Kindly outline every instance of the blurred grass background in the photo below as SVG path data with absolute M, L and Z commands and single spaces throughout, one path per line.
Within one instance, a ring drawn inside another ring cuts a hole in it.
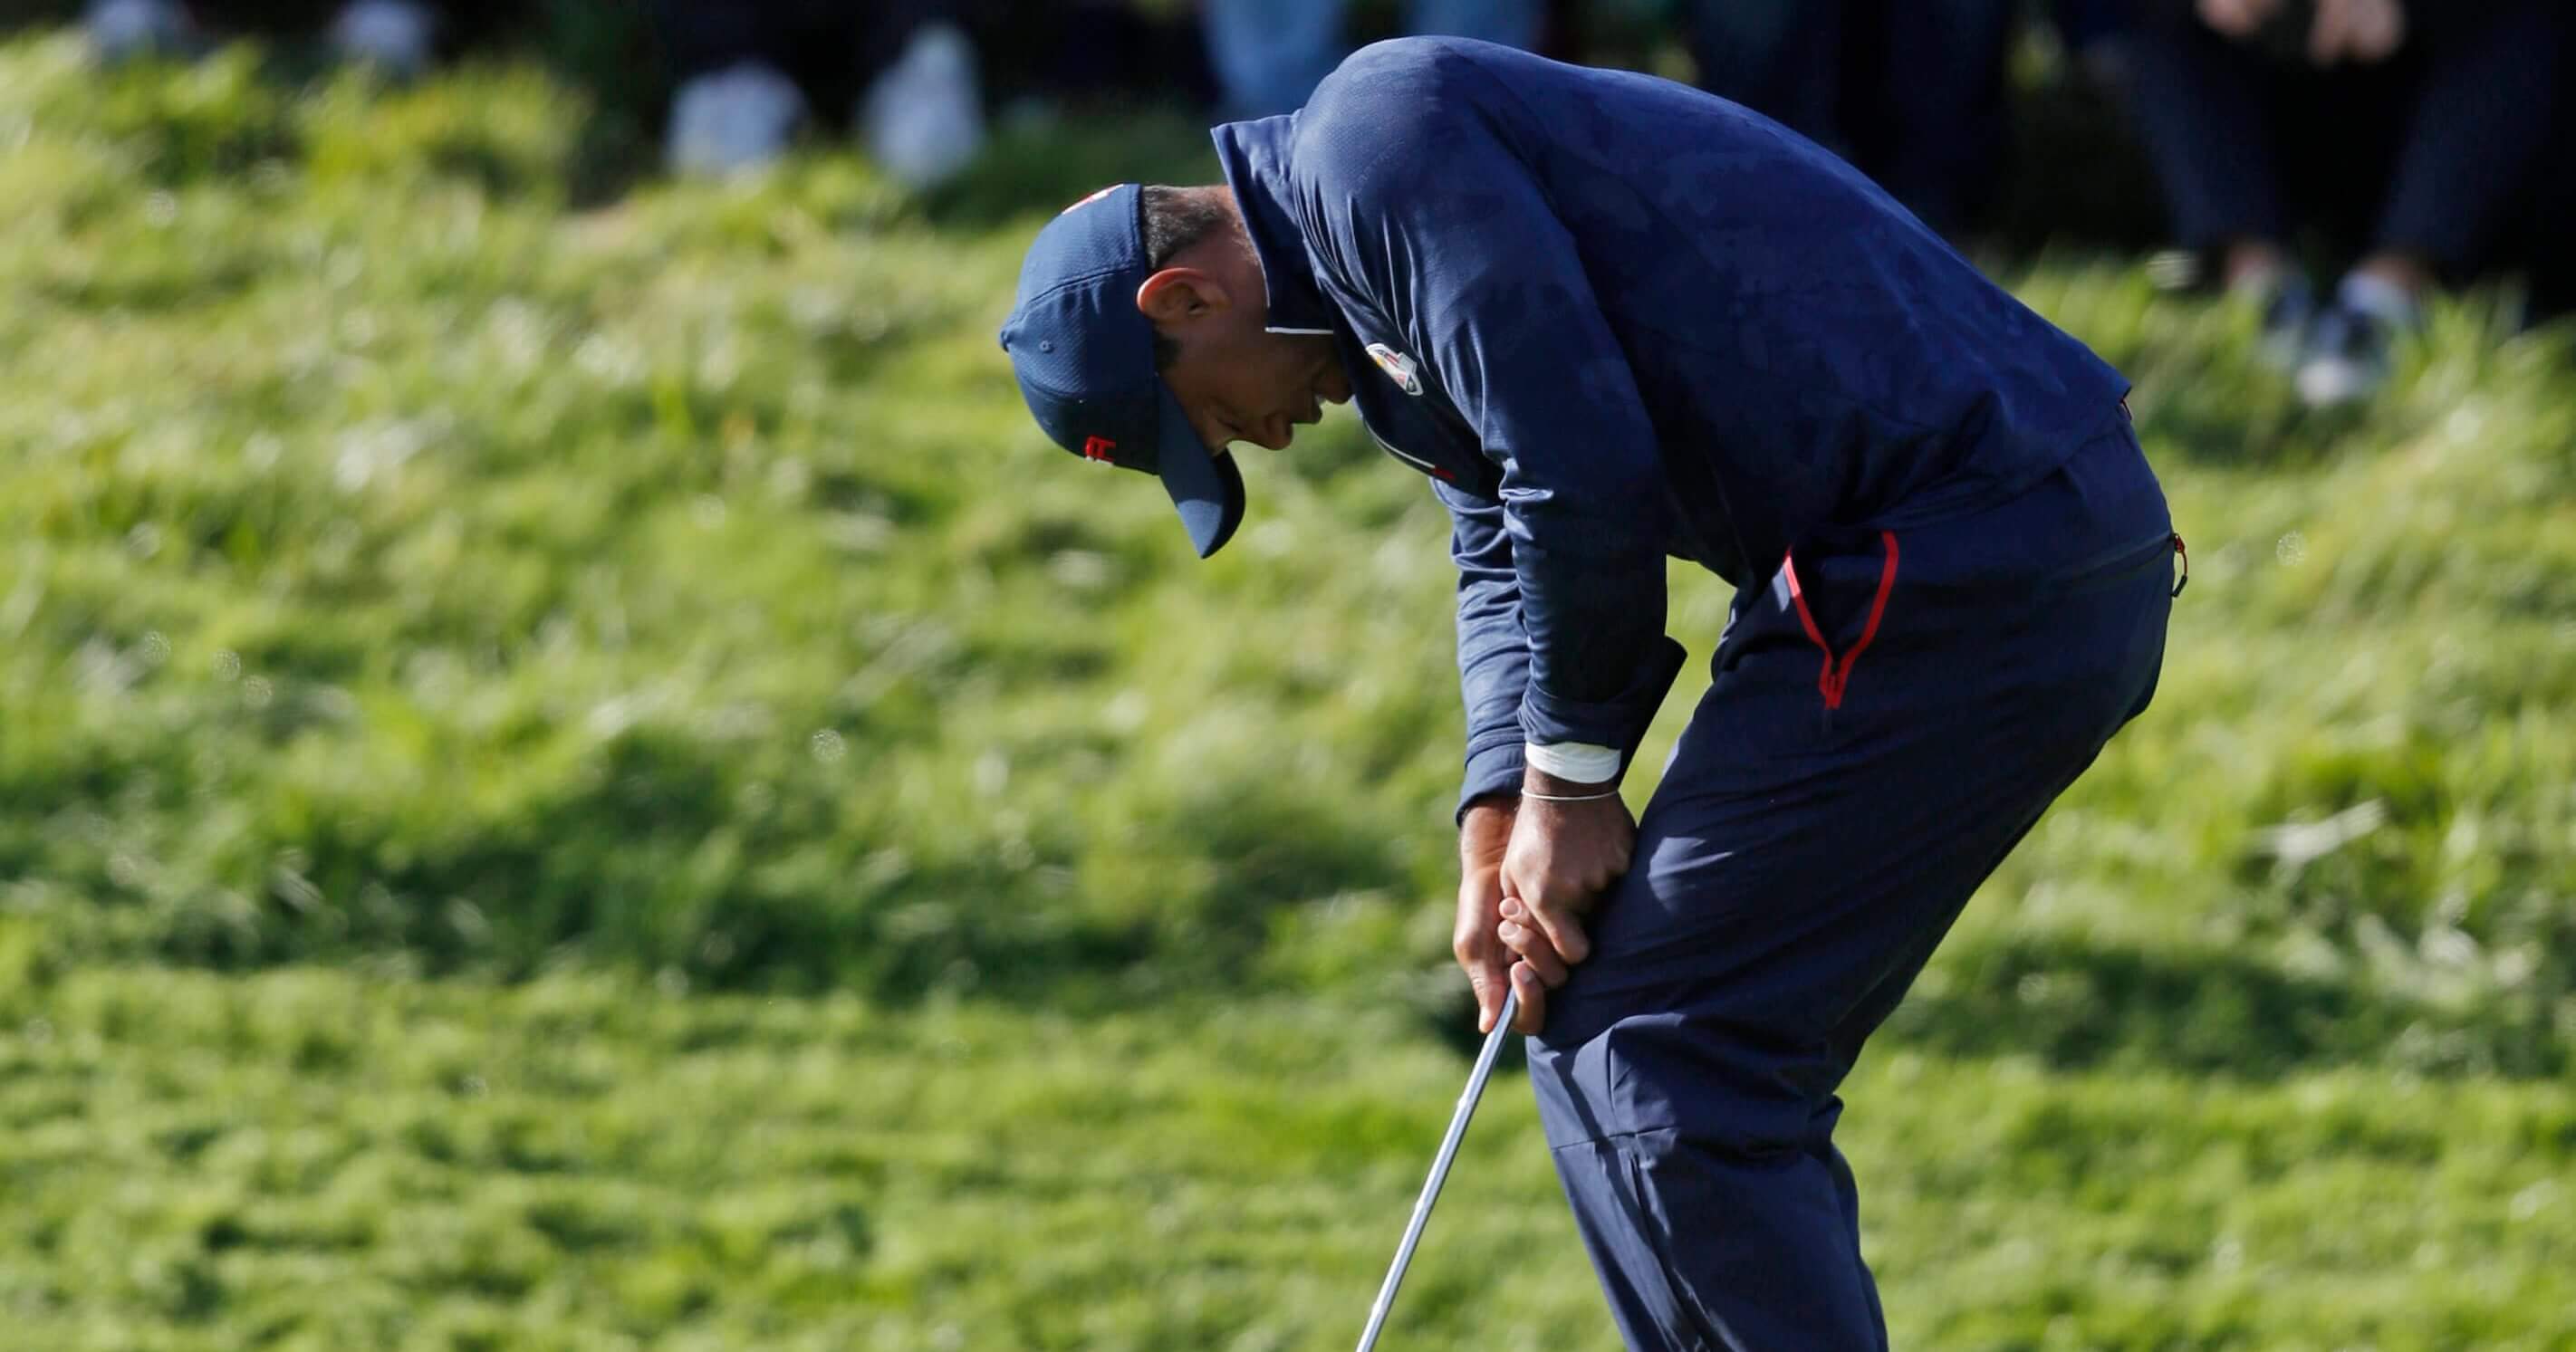
M 647 119 L 517 60 L 479 59 L 408 89 L 293 69 L 259 50 L 100 74 L 61 36 L 0 44 L 0 1172 L 0 1348 L 458 1347 L 1328 1348 L 1353 1337 L 1457 1085 L 1464 1004 L 1445 959 L 1457 729 L 1443 517 L 1415 476 L 1388 471 L 1347 417 L 1248 467 L 1256 508 L 1236 546 L 1204 566 L 1178 547 L 1160 497 L 1065 462 L 1027 422 L 992 338 L 1036 223 L 1101 181 L 1207 177 L 1203 133 L 1169 113 L 1013 125 L 967 179 L 921 201 L 829 149 L 731 186 L 635 180 Z M 2389 395 L 2364 413 L 2320 418 L 2254 375 L 2242 315 L 2154 292 L 2124 258 L 2048 249 L 1989 260 L 2022 295 L 2118 363 L 2194 557 L 2159 700 L 1992 881 L 1856 1079 L 1845 1131 L 1897 1340 L 1914 1347 L 2576 1347 L 2576 496 L 2576 374 L 2566 333 L 2514 334 L 2494 294 L 2448 304 Z M 1392 1331 L 1406 1346 L 1613 1347 L 1519 1082 L 1492 1092 Z M 1724 591 L 1677 570 L 1673 632 L 1705 659 Z M 1697 691 L 1683 684 L 1641 763 L 1656 764 Z

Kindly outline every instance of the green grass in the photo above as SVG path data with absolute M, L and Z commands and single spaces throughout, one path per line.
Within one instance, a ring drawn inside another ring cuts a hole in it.
M 993 341 L 1025 238 L 1050 211 L 1106 180 L 1204 176 L 1203 139 L 1172 119 L 1014 131 L 964 183 L 918 201 L 829 151 L 738 186 L 647 184 L 609 208 L 576 206 L 583 103 L 531 70 L 476 65 L 411 89 L 282 83 L 250 55 L 97 76 L 58 38 L 0 45 L 0 1047 L 0 1348 L 458 1347 L 1332 1348 L 1353 1337 L 1463 1071 L 1456 979 L 1443 968 L 1457 728 L 1441 513 L 1345 419 L 1250 467 L 1255 514 L 1219 561 L 1193 562 L 1149 486 L 1072 463 L 1029 426 Z M 2021 294 L 2119 363 L 2194 558 L 2159 699 L 2003 868 L 1860 1070 L 1844 1129 L 1893 1326 L 1915 1348 L 2559 1348 L 2576 1338 L 2576 472 L 2576 375 L 2566 334 L 2511 335 L 2490 295 L 2446 305 L 2388 396 L 2362 415 L 2313 417 L 2250 366 L 2244 317 L 2149 291 L 2128 262 L 2072 254 L 1997 263 Z M 1611 1346 L 1517 1076 L 1491 1094 L 1396 1323 L 1406 1346 Z M 1677 572 L 1673 632 L 1704 658 L 1723 589 Z M 1645 754 L 1655 764 L 1697 691 L 1684 683 Z
M 0 1305 L 13 1315 L 7 1345 L 33 1348 L 714 1347 L 1113 1349 L 1338 1347 L 1354 1335 L 1457 1087 L 1458 1063 L 1395 1017 L 1293 1001 L 1198 1001 L 1079 1020 L 976 1003 L 890 1015 L 859 1000 L 681 996 L 610 979 L 558 977 L 504 991 L 292 968 L 249 979 L 178 973 L 84 972 L 0 1008 L 14 1034 L 0 1043 Z M 2576 1324 L 2576 1096 L 2561 1085 L 2435 1082 L 2345 1069 L 2218 1085 L 2184 1072 L 2052 1073 L 2024 1057 L 1956 1059 L 1905 1052 L 1878 1058 L 1857 1079 L 1844 1143 L 1865 1176 L 1875 1261 L 1901 1344 L 1928 1347 L 2557 1348 Z M 1614 1347 L 1548 1166 L 1524 1083 L 1512 1077 L 1491 1092 L 1406 1291 L 1391 1346 L 1549 1349 Z

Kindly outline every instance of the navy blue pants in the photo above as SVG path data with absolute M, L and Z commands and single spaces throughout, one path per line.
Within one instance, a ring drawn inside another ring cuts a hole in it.
M 2164 498 L 2124 420 L 2038 486 L 2004 504 L 1937 524 L 1862 529 L 1797 550 L 1768 588 L 1739 594 L 1713 663 L 1714 676 L 1641 821 L 1631 870 L 1593 917 L 1594 953 L 1550 1000 L 1547 1026 L 1530 1044 L 1531 1073 L 1560 1178 L 1630 1348 L 1834 1351 L 1887 1346 L 1874 1285 L 1862 1258 L 1854 1178 L 1833 1143 L 1841 1082 L 1976 888 L 2154 690 L 2171 602 L 2175 547 Z
M 1682 8 L 1701 87 L 1767 114 L 1852 161 L 1936 230 L 1951 234 L 1967 226 L 1994 174 L 2005 137 L 2005 69 L 2021 4 L 2011 0 L 1689 0 Z
M 2209 250 L 2242 238 L 2291 243 L 2301 227 L 2314 225 L 2351 248 L 2417 254 L 2456 278 L 2565 249 L 2516 229 L 2537 195 L 2576 20 L 2559 0 L 2502 0 L 2485 5 L 2410 5 L 2411 31 L 2398 55 L 2380 66 L 2321 70 L 2227 40 L 2180 13 L 2139 24 L 2128 46 L 2134 82 L 2131 111 L 2160 176 L 2182 243 Z

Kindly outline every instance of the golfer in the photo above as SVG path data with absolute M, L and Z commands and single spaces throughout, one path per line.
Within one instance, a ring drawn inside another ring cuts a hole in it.
M 1457 654 L 1467 718 L 1456 952 L 1489 1024 L 1512 989 L 1556 1166 L 1620 1328 L 1633 1349 L 1862 1349 L 1887 1343 L 1861 1246 L 1854 1178 L 1834 1145 L 1839 1084 L 1978 885 L 2153 692 L 2181 545 L 2127 418 L 2122 376 L 1990 282 L 1863 177 L 1808 141 L 1741 107 L 1657 78 L 1568 66 L 1462 39 L 1408 39 L 1364 48 L 1324 81 L 1301 112 L 1216 129 L 1223 186 L 1111 188 L 1064 211 L 1032 244 L 1002 339 L 1035 419 L 1066 450 L 1161 477 L 1200 555 L 1222 547 L 1245 511 L 1231 442 L 1281 449 L 1329 403 L 1352 402 L 1390 455 L 1426 475 L 1454 521 Z M 1665 632 L 1667 556 L 1703 565 L 1737 589 L 1705 691 L 1640 820 L 1623 806 L 1618 781 L 1683 658 Z

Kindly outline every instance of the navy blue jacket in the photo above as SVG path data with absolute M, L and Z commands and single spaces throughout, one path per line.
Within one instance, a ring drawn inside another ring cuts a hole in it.
M 1666 555 L 1698 561 L 1741 589 L 1770 577 L 1790 549 L 1820 533 L 1864 525 L 1892 528 L 1970 511 L 2017 494 L 2123 416 L 2120 374 L 1997 287 L 1865 178 L 1813 143 L 1740 106 L 1653 76 L 1575 67 L 1472 40 L 1417 38 L 1374 44 L 1342 63 L 1297 114 L 1218 127 L 1216 146 L 1265 273 L 1272 329 L 1334 334 L 1368 428 L 1390 453 L 1430 475 L 1454 519 L 1458 657 L 1469 723 L 1464 799 L 1518 782 L 1524 741 L 1632 746 L 1655 713 L 1678 659 L 1664 632 Z

